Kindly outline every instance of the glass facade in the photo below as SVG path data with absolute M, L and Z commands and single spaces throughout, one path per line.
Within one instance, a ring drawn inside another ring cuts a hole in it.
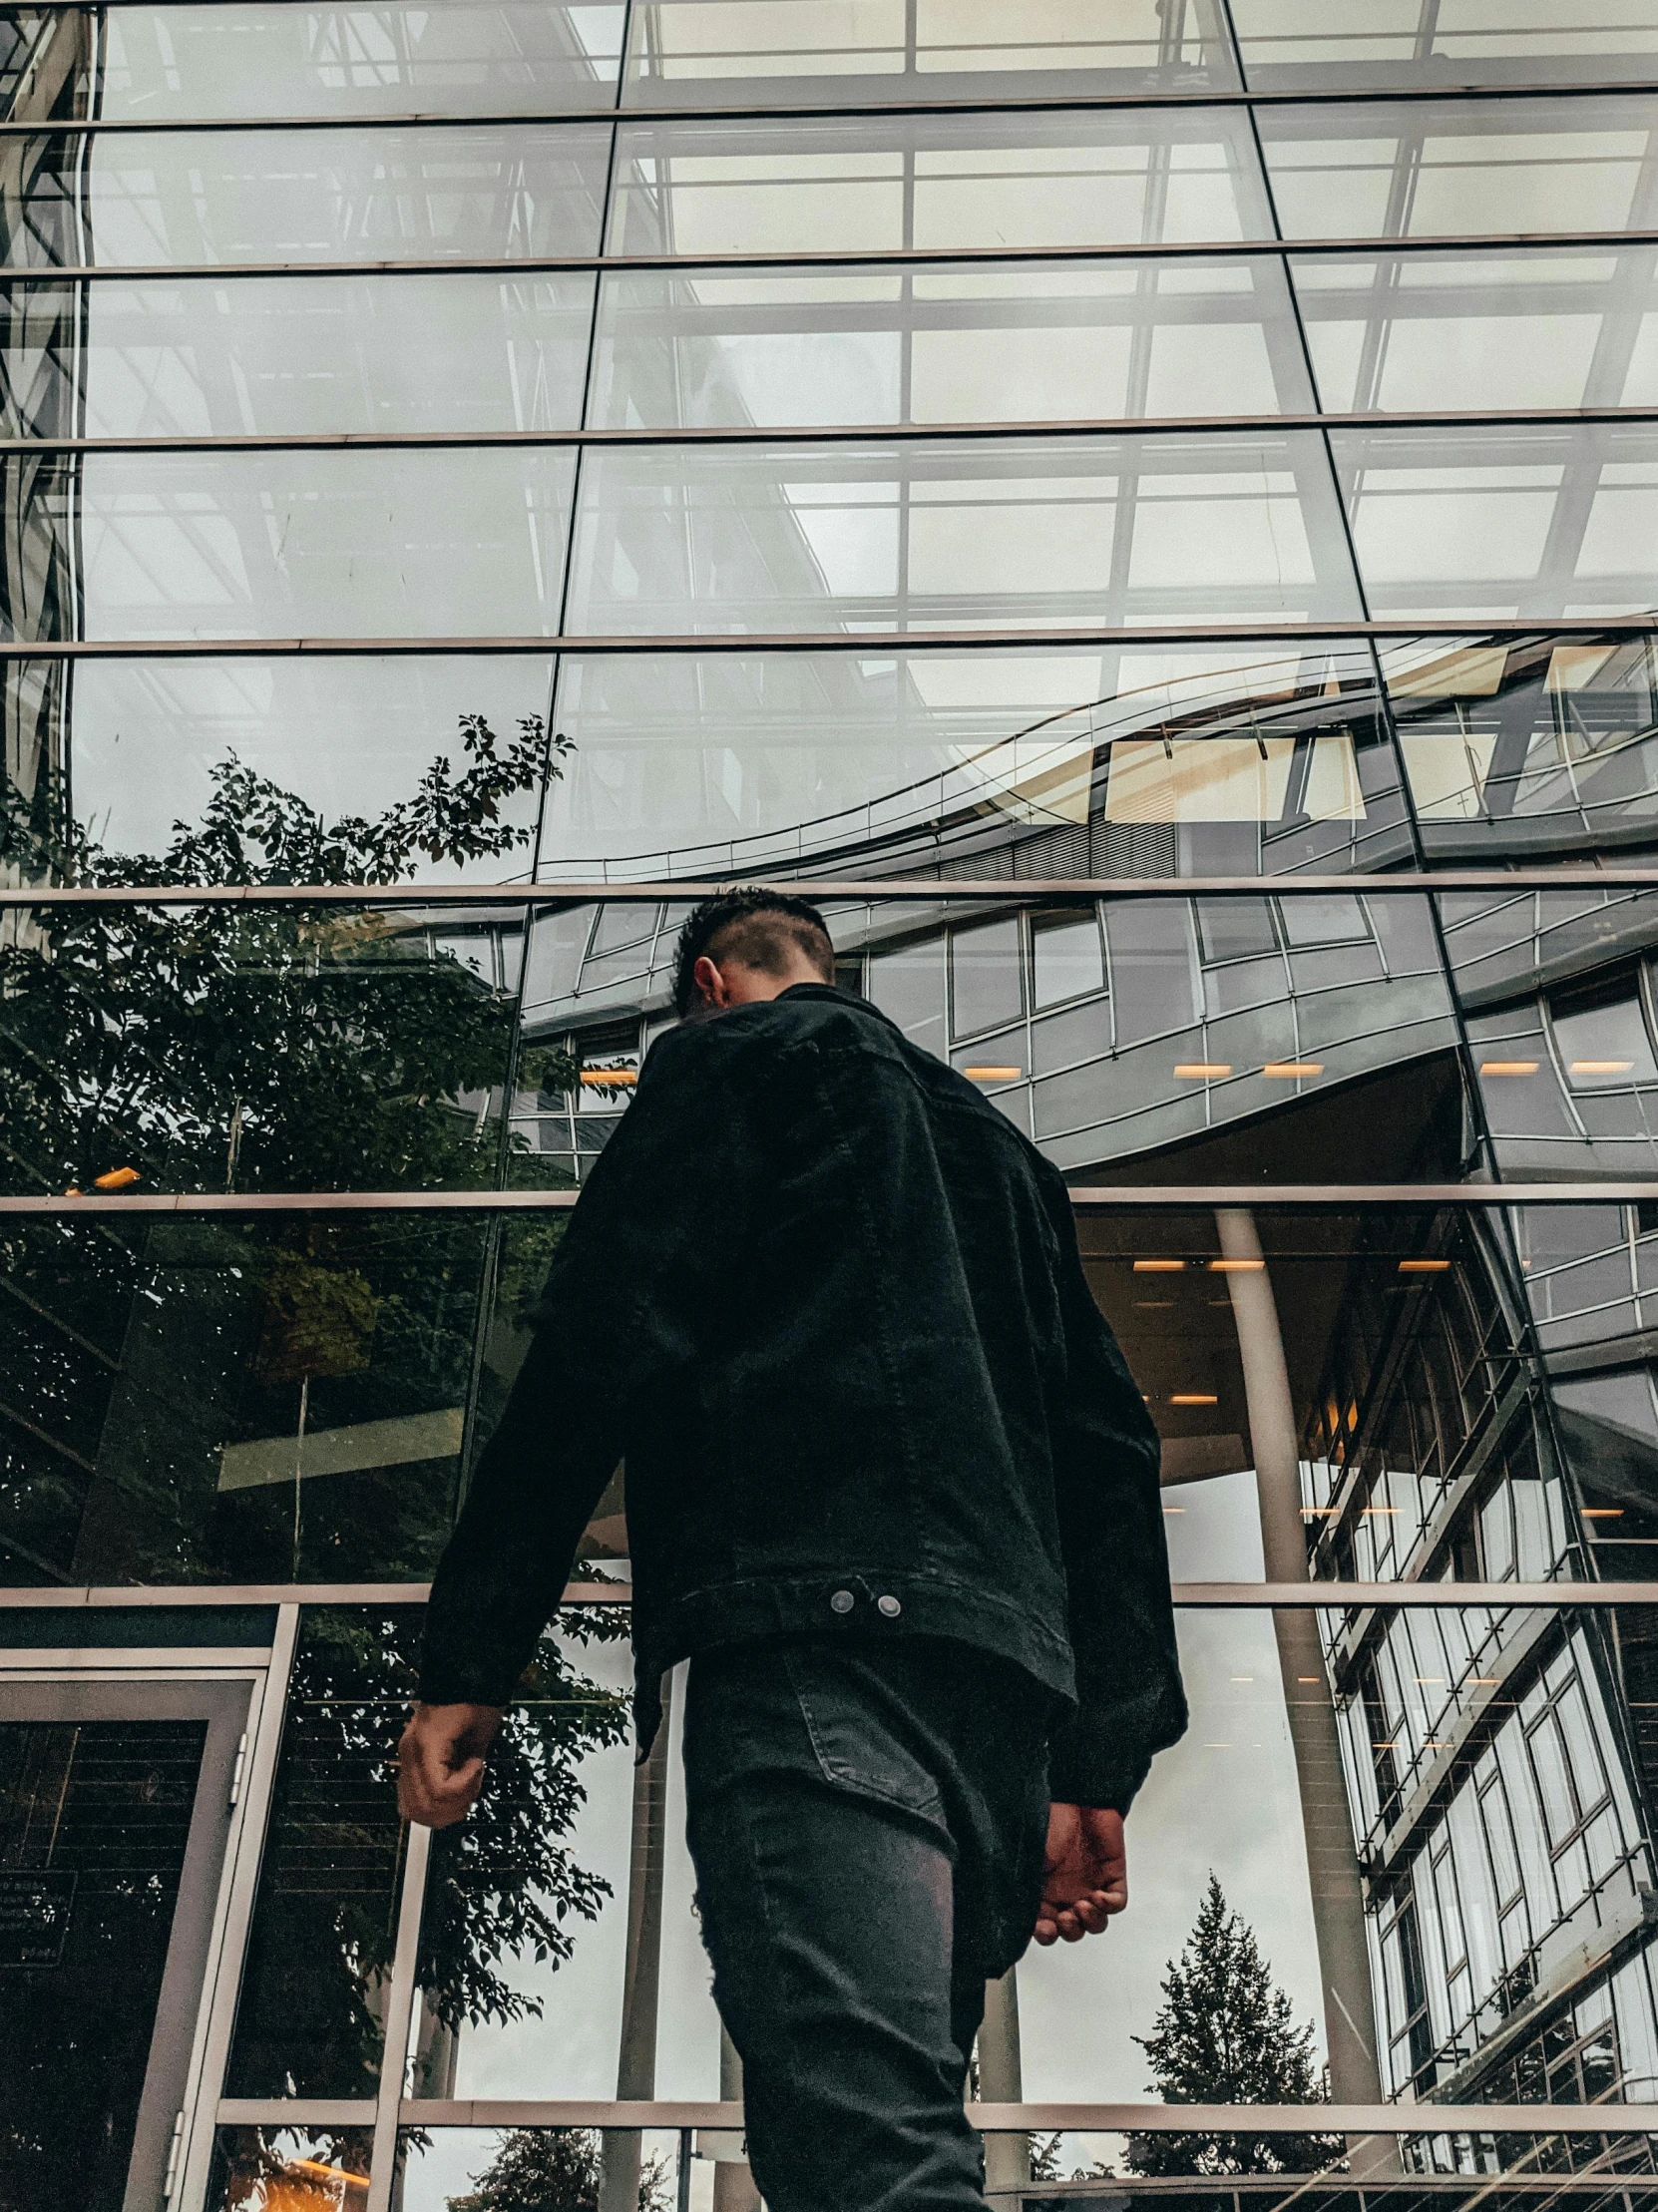
M 628 1546 L 621 1470 L 511 1716 L 479 1817 L 436 1840 L 396 1823 L 391 1774 L 429 1576 L 520 1361 L 546 1264 L 664 1025 L 674 933 L 701 889 L 736 880 L 809 886 L 830 920 L 842 981 L 980 1088 L 1070 1180 L 1087 1275 L 1156 1416 L 1192 1727 L 1133 1811 L 1133 1907 L 1102 1945 L 1032 1955 L 992 1996 L 975 2083 L 996 2202 L 1410 2212 L 1446 2200 L 1658 2208 L 1658 9 L 1539 0 L 613 1 L 120 4 L 6 10 L 0 48 L 0 2012 L 15 2047 L 0 2124 L 0 2200 L 44 2212 L 73 2168 L 87 2212 L 464 2212 L 504 2204 L 752 2212 L 736 2062 L 713 2013 L 683 1841 L 676 1716 L 636 1772 L 626 1744 Z M 1302 2073 L 1207 2078 L 1169 2103 L 1149 2045 L 1212 1877 L 1284 1997 Z

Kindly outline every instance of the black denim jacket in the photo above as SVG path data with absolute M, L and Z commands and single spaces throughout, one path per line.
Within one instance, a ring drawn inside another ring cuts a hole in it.
M 661 1036 L 650 1052 L 629 1109 L 592 1173 L 549 1274 L 537 1333 L 438 1571 L 430 1602 L 421 1695 L 432 1702 L 506 1703 L 563 1589 L 585 1525 L 619 1459 L 625 1458 L 640 1737 L 654 1732 L 660 1673 L 677 1658 L 726 1642 L 802 1630 L 867 1637 L 919 1634 L 957 1638 L 1015 1661 L 1054 1698 L 1050 1784 L 1055 1798 L 1126 1809 L 1154 1754 L 1186 1726 L 1170 1605 L 1155 1431 L 1119 1350 L 1086 1287 L 1062 1178 L 966 1080 L 915 1047 L 877 1010 L 828 986 L 808 985 Z

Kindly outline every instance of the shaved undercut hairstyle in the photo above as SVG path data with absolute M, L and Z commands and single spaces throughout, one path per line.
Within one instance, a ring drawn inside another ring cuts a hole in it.
M 698 904 L 687 917 L 677 940 L 673 1006 L 682 1020 L 691 1012 L 696 1000 L 694 968 L 704 954 L 716 963 L 730 959 L 771 976 L 785 973 L 798 953 L 817 969 L 825 983 L 834 982 L 835 956 L 827 927 L 817 909 L 802 899 L 758 887 L 723 892 Z

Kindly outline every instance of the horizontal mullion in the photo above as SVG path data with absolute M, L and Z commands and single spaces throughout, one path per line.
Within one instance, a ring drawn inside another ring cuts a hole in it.
M 1560 617 L 1450 619 L 1363 619 L 1356 616 L 1306 620 L 999 628 L 801 632 L 729 631 L 453 637 L 351 637 L 18 640 L 0 643 L 0 663 L 41 661 L 188 660 L 219 658 L 512 657 L 555 655 L 618 658 L 829 653 L 886 659 L 923 652 L 1027 651 L 1123 646 L 1273 645 L 1332 640 L 1505 639 L 1638 637 L 1658 634 L 1658 612 Z
M 1510 869 L 1474 868 L 1254 875 L 1022 878 L 879 877 L 779 878 L 775 887 L 816 902 L 909 901 L 1016 905 L 1076 898 L 1147 899 L 1355 894 L 1359 896 L 1646 890 L 1658 887 L 1658 865 L 1606 866 L 1533 864 Z M 611 881 L 604 878 L 477 883 L 156 884 L 6 886 L 0 889 L 0 910 L 89 907 L 251 906 L 541 907 L 601 902 L 618 904 L 692 903 L 730 891 L 729 879 L 671 878 Z
M 1658 80 L 1603 79 L 1514 84 L 1449 83 L 1393 89 L 1352 87 L 1247 89 L 1155 88 L 1017 95 L 921 96 L 891 100 L 716 103 L 596 103 L 590 107 L 506 110 L 463 115 L 437 110 L 345 115 L 339 113 L 176 118 L 52 118 L 0 121 L 0 137 L 42 138 L 81 135 L 140 135 L 309 130 L 352 131 L 687 123 L 841 121 L 929 116 L 1032 115 L 1135 111 L 1453 104 L 1649 97 L 1658 91 Z
M 0 455 L 34 454 L 270 452 L 319 450 L 656 448 L 788 445 L 921 444 L 957 441 L 1026 442 L 1067 438 L 1284 432 L 1295 430 L 1440 430 L 1658 424 L 1658 410 L 1650 407 L 1585 406 L 1397 412 L 1302 410 L 1268 413 L 846 424 L 739 425 L 461 431 L 336 431 L 45 438 L 0 437 Z
M 1658 1179 L 1609 1182 L 1204 1184 L 1068 1186 L 1072 1207 L 1086 1211 L 1158 1211 L 1248 1207 L 1273 1210 L 1487 1208 L 1511 1205 L 1629 1205 L 1658 1202 Z M 558 1211 L 576 1206 L 580 1189 L 555 1189 L 156 1193 L 0 1194 L 0 1216 L 60 1219 L 127 1213 L 191 1216 L 357 1212 L 385 1213 Z
M 1658 2134 L 1658 2104 L 1209 2104 L 1054 2102 L 968 2103 L 968 2120 L 983 2131 L 1304 2134 L 1554 2133 Z M 650 2100 L 404 2100 L 399 2113 L 404 2126 L 646 2128 L 740 2132 L 744 2121 L 741 2102 Z M 277 2100 L 222 2100 L 216 2110 L 220 2124 L 304 2124 L 309 2107 L 297 2098 L 287 2107 Z M 1641 2176 L 1601 2175 L 1601 2186 L 1628 2186 Z M 1479 2176 L 1494 2191 L 1504 2186 L 1496 2177 Z M 1350 2176 L 1335 2175 L 1335 2186 L 1351 2186 Z
M 1053 264 L 1064 265 L 1096 261 L 1253 258 L 1265 255 L 1378 258 L 1402 253 L 1584 249 L 1611 253 L 1658 244 L 1658 227 L 1611 230 L 1500 231 L 1383 236 L 1098 242 L 1088 244 L 793 249 L 701 254 L 680 253 L 454 256 L 421 258 L 133 264 L 10 264 L 0 267 L 0 286 L 100 281 L 135 283 L 274 277 L 496 275 L 506 278 L 565 273 L 674 273 L 855 268 Z
M 1172 1583 L 1173 1603 L 1184 1609 L 1288 1609 L 1357 1610 L 1366 1608 L 1447 1609 L 1466 1606 L 1592 1608 L 1623 1604 L 1658 1604 L 1658 1581 L 1450 1582 L 1264 1581 Z M 0 1588 L 0 1614 L 7 1609 L 171 1607 L 196 1607 L 285 1603 L 381 1606 L 425 1604 L 431 1591 L 429 1582 L 338 1582 L 27 1587 Z M 631 1583 L 570 1582 L 559 1600 L 560 1605 L 631 1604 Z

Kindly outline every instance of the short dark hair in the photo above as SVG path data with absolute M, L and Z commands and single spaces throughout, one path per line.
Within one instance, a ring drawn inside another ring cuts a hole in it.
M 682 1020 L 690 1011 L 695 1000 L 694 967 L 702 955 L 717 958 L 713 950 L 763 972 L 777 974 L 788 968 L 791 953 L 802 953 L 830 983 L 834 976 L 834 947 L 821 913 L 807 901 L 782 892 L 753 887 L 722 892 L 699 903 L 686 918 L 677 940 L 673 992 L 675 1010 Z

